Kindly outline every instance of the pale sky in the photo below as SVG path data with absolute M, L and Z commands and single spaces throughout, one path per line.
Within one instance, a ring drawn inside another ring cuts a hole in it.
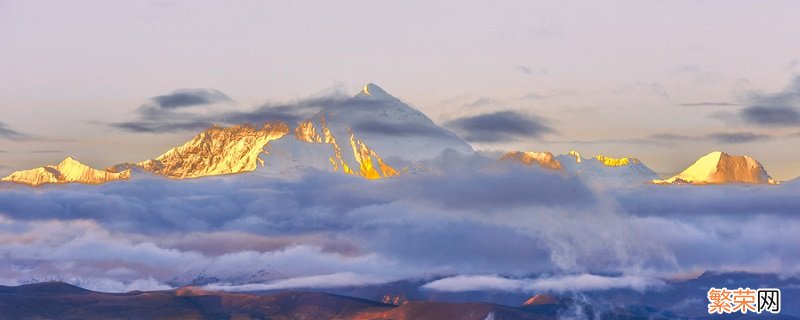
M 472 144 L 480 150 L 548 150 L 556 154 L 575 149 L 586 155 L 635 156 L 661 175 L 676 173 L 707 152 L 718 150 L 754 156 L 777 180 L 800 176 L 800 115 L 800 81 L 793 82 L 800 74 L 800 2 L 794 1 L 324 1 L 28 1 L 0 0 L 0 176 L 15 170 L 55 163 L 69 154 L 96 168 L 150 158 L 194 136 L 193 132 L 162 134 L 132 133 L 109 127 L 109 123 L 136 120 L 136 109 L 150 98 L 186 88 L 218 89 L 234 101 L 223 107 L 245 111 L 267 102 L 291 101 L 334 91 L 355 94 L 364 83 L 373 82 L 429 115 L 436 123 L 508 109 L 541 120 L 555 131 L 549 134 L 510 141 Z M 781 119 L 744 112 L 761 105 L 786 111 Z

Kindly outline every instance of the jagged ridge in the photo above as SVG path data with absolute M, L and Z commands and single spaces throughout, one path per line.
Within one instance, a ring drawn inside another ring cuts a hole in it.
M 17 171 L 2 179 L 0 181 L 12 182 L 36 186 L 43 184 L 77 183 L 90 184 L 98 184 L 111 181 L 129 179 L 130 175 L 130 170 L 122 170 L 118 172 L 112 172 L 94 169 L 76 160 L 71 157 L 67 157 L 58 164 L 41 167 L 28 170 Z
M 254 171 L 258 164 L 263 164 L 259 156 L 270 141 L 276 140 L 287 134 L 289 130 L 285 123 L 266 123 L 260 128 L 247 125 L 236 125 L 226 128 L 218 126 L 214 126 L 197 135 L 193 139 L 181 146 L 172 149 L 154 159 L 143 161 L 134 165 L 153 173 L 175 179 L 194 178 L 198 177 Z

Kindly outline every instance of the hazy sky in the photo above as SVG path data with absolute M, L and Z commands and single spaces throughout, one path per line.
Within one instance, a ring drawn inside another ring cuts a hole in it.
M 245 111 L 269 101 L 290 101 L 331 92 L 356 93 L 366 82 L 373 82 L 429 115 L 437 124 L 496 111 L 512 111 L 530 116 L 553 129 L 550 133 L 525 139 L 475 144 L 478 149 L 548 150 L 560 154 L 574 148 L 587 155 L 636 156 L 663 176 L 681 170 L 699 156 L 715 149 L 755 156 L 778 180 L 800 176 L 800 79 L 800 1 L 502 1 L 240 1 L 0 1 L 0 173 L 56 162 L 68 154 L 96 167 L 150 158 L 195 135 L 191 132 L 165 134 L 131 133 L 108 127 L 109 123 L 133 120 L 140 105 L 150 98 L 185 88 L 217 89 L 234 101 L 221 107 Z

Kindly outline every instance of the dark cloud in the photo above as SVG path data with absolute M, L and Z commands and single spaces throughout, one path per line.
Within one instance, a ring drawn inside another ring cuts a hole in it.
M 794 78 L 788 86 L 783 91 L 771 94 L 753 94 L 749 99 L 748 106 L 739 111 L 739 117 L 746 122 L 761 126 L 781 126 L 785 127 L 796 126 L 800 126 L 800 76 Z
M 689 140 L 694 138 L 689 136 L 669 133 L 659 133 L 657 134 L 653 134 L 648 137 L 651 139 L 676 141 Z
M 31 138 L 31 136 L 12 129 L 8 127 L 4 122 L 0 122 L 0 139 L 17 140 L 26 140 Z
M 204 121 L 184 122 L 166 122 L 144 121 L 133 121 L 131 122 L 121 122 L 108 124 L 112 127 L 124 130 L 129 132 L 146 133 L 163 133 L 187 131 L 196 131 L 205 129 L 211 127 L 213 123 Z
M 546 124 L 544 120 L 537 117 L 525 115 L 514 111 L 499 111 L 497 112 L 465 117 L 446 122 L 445 126 L 450 127 L 468 141 L 475 142 L 499 142 L 529 138 L 540 138 L 547 134 L 555 133 L 555 130 Z
M 326 106 L 336 106 L 342 103 L 343 98 L 336 96 L 317 98 L 305 99 L 290 103 L 277 104 L 270 103 L 245 111 L 216 111 L 200 110 L 178 111 L 174 108 L 167 109 L 153 105 L 146 104 L 137 109 L 137 120 L 113 123 L 107 124 L 115 128 L 131 132 L 146 133 L 159 133 L 193 131 L 201 130 L 209 127 L 214 124 L 242 124 L 246 123 L 259 125 L 271 121 L 281 121 L 292 125 L 308 118 Z
M 789 106 L 759 106 L 761 105 L 747 107 L 740 111 L 741 117 L 747 122 L 763 126 L 795 126 L 800 125 L 800 111 L 793 107 Z
M 706 136 L 707 138 L 719 143 L 730 144 L 742 143 L 746 143 L 758 141 L 764 141 L 773 138 L 769 135 L 765 134 L 759 134 L 751 132 L 734 132 L 732 133 L 713 133 Z
M 684 103 L 678 104 L 678 106 L 689 107 L 695 107 L 716 106 L 738 106 L 739 104 L 727 102 L 695 102 L 691 103 Z
M 206 128 L 219 121 L 213 118 L 217 117 L 208 110 L 198 107 L 211 105 L 219 102 L 232 101 L 224 93 L 211 89 L 181 89 L 168 94 L 151 98 L 149 102 L 142 105 L 136 110 L 136 120 L 117 122 L 107 124 L 108 126 L 130 132 L 145 133 L 159 133 L 193 131 Z
M 222 122 L 230 124 L 243 123 L 253 123 L 258 124 L 270 121 L 282 121 L 292 125 L 308 119 L 325 107 L 334 108 L 344 105 L 345 99 L 339 96 L 329 96 L 327 97 L 315 98 L 298 100 L 292 103 L 272 103 L 266 104 L 249 111 L 231 111 L 216 115 L 210 117 L 218 120 Z
M 671 141 L 685 141 L 710 140 L 718 143 L 729 144 L 744 143 L 769 140 L 772 136 L 765 134 L 761 134 L 750 132 L 732 132 L 728 133 L 724 132 L 719 132 L 717 133 L 712 133 L 702 136 L 694 136 L 682 135 L 667 133 L 661 133 L 650 135 L 648 140 Z
M 173 109 L 193 106 L 204 105 L 222 102 L 232 101 L 228 96 L 218 90 L 208 89 L 180 89 L 168 94 L 154 97 L 151 99 L 156 106 L 166 109 Z

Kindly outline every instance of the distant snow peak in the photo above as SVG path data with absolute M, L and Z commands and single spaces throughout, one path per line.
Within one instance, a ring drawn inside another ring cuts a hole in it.
M 576 163 L 581 163 L 582 159 L 580 153 L 574 150 L 570 150 L 568 153 L 568 155 L 574 157 Z
M 605 166 L 612 167 L 617 167 L 631 165 L 637 165 L 641 163 L 637 158 L 625 157 L 619 158 L 615 158 L 607 156 L 599 154 L 593 158 L 600 163 Z M 567 155 L 573 157 L 576 163 L 581 163 L 585 160 L 590 160 L 582 158 L 580 153 L 574 150 L 570 150 Z
M 520 151 L 511 151 L 503 155 L 500 159 L 502 161 L 513 161 L 528 165 L 536 164 L 544 168 L 558 170 L 562 169 L 561 163 L 557 160 L 555 158 L 552 153 L 545 151 L 546 152 Z
M 387 92 L 377 85 L 373 83 L 369 83 L 365 85 L 364 86 L 359 94 L 359 95 L 363 96 L 378 97 L 392 97 Z
M 637 159 L 628 157 L 618 158 L 609 157 L 601 154 L 591 158 L 582 158 L 579 152 L 572 150 L 567 154 L 556 157 L 566 172 L 573 174 L 583 179 L 599 185 L 609 185 L 632 186 L 643 184 L 659 178 L 657 174 L 643 163 Z
M 615 158 L 604 156 L 599 154 L 594 158 L 600 161 L 604 166 L 615 167 L 624 166 L 632 164 L 638 164 L 639 160 L 635 158 L 626 158 L 628 157 L 620 158 Z
M 71 157 L 67 157 L 58 164 L 41 167 L 28 170 L 17 171 L 4 178 L 0 179 L 2 181 L 19 183 L 34 186 L 45 184 L 79 183 L 86 184 L 98 184 L 116 180 L 122 180 L 129 179 L 130 175 L 130 170 L 125 170 L 118 172 L 112 172 L 94 169 L 78 161 Z
M 778 184 L 779 182 L 772 179 L 762 165 L 754 159 L 748 156 L 733 156 L 721 151 L 715 151 L 701 157 L 685 170 L 678 174 L 668 179 L 660 180 L 653 180 L 653 183 L 660 184 L 718 184 L 735 183 L 758 184 Z

